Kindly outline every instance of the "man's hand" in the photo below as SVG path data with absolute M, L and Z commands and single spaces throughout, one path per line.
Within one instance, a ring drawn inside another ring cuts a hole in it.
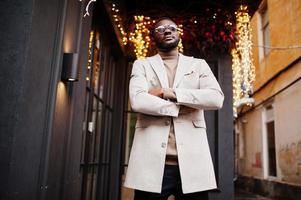
M 182 114 L 187 114 L 195 111 L 198 110 L 190 107 L 189 107 L 181 105 L 179 113 Z
M 160 98 L 163 98 L 163 89 L 161 88 L 154 88 L 152 89 L 151 89 L 147 92 L 150 94 L 156 96 Z

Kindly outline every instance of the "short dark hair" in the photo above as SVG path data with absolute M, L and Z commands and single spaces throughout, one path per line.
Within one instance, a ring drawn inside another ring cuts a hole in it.
M 160 21 L 167 20 L 171 21 L 176 24 L 174 20 L 171 18 L 166 16 L 162 16 L 164 17 L 161 17 L 157 19 L 155 19 L 155 22 L 154 27 L 156 27 L 156 26 Z

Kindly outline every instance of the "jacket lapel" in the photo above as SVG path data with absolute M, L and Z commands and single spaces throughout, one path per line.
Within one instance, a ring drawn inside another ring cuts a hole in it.
M 157 55 L 147 58 L 151 66 L 155 72 L 161 84 L 161 87 L 164 88 L 169 88 L 168 79 L 164 64 L 159 54 L 155 54 Z
M 185 56 L 181 54 L 179 54 L 179 59 L 176 73 L 173 85 L 173 88 L 176 88 L 185 74 L 191 69 L 192 65 L 192 63 L 193 59 L 191 57 Z

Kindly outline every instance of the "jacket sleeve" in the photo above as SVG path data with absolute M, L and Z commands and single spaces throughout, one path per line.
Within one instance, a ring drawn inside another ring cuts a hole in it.
M 188 106 L 197 109 L 212 110 L 221 108 L 223 104 L 224 96 L 223 92 L 222 92 L 220 87 L 209 66 L 204 60 L 200 60 L 198 64 L 200 68 L 199 77 L 199 85 L 200 85 L 199 89 L 180 88 L 176 88 L 175 91 L 177 99 L 178 104 Z
M 133 65 L 130 81 L 129 88 L 129 94 L 131 106 L 133 111 L 146 114 L 158 116 L 170 116 L 177 117 L 179 112 L 180 107 L 173 102 L 165 100 L 161 98 L 152 95 L 148 93 L 149 88 L 147 82 L 145 69 L 143 65 L 141 60 L 136 60 Z

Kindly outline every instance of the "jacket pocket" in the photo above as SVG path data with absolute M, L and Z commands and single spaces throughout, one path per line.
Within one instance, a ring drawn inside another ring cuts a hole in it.
M 195 128 L 206 128 L 206 124 L 204 120 L 193 120 L 192 122 Z

